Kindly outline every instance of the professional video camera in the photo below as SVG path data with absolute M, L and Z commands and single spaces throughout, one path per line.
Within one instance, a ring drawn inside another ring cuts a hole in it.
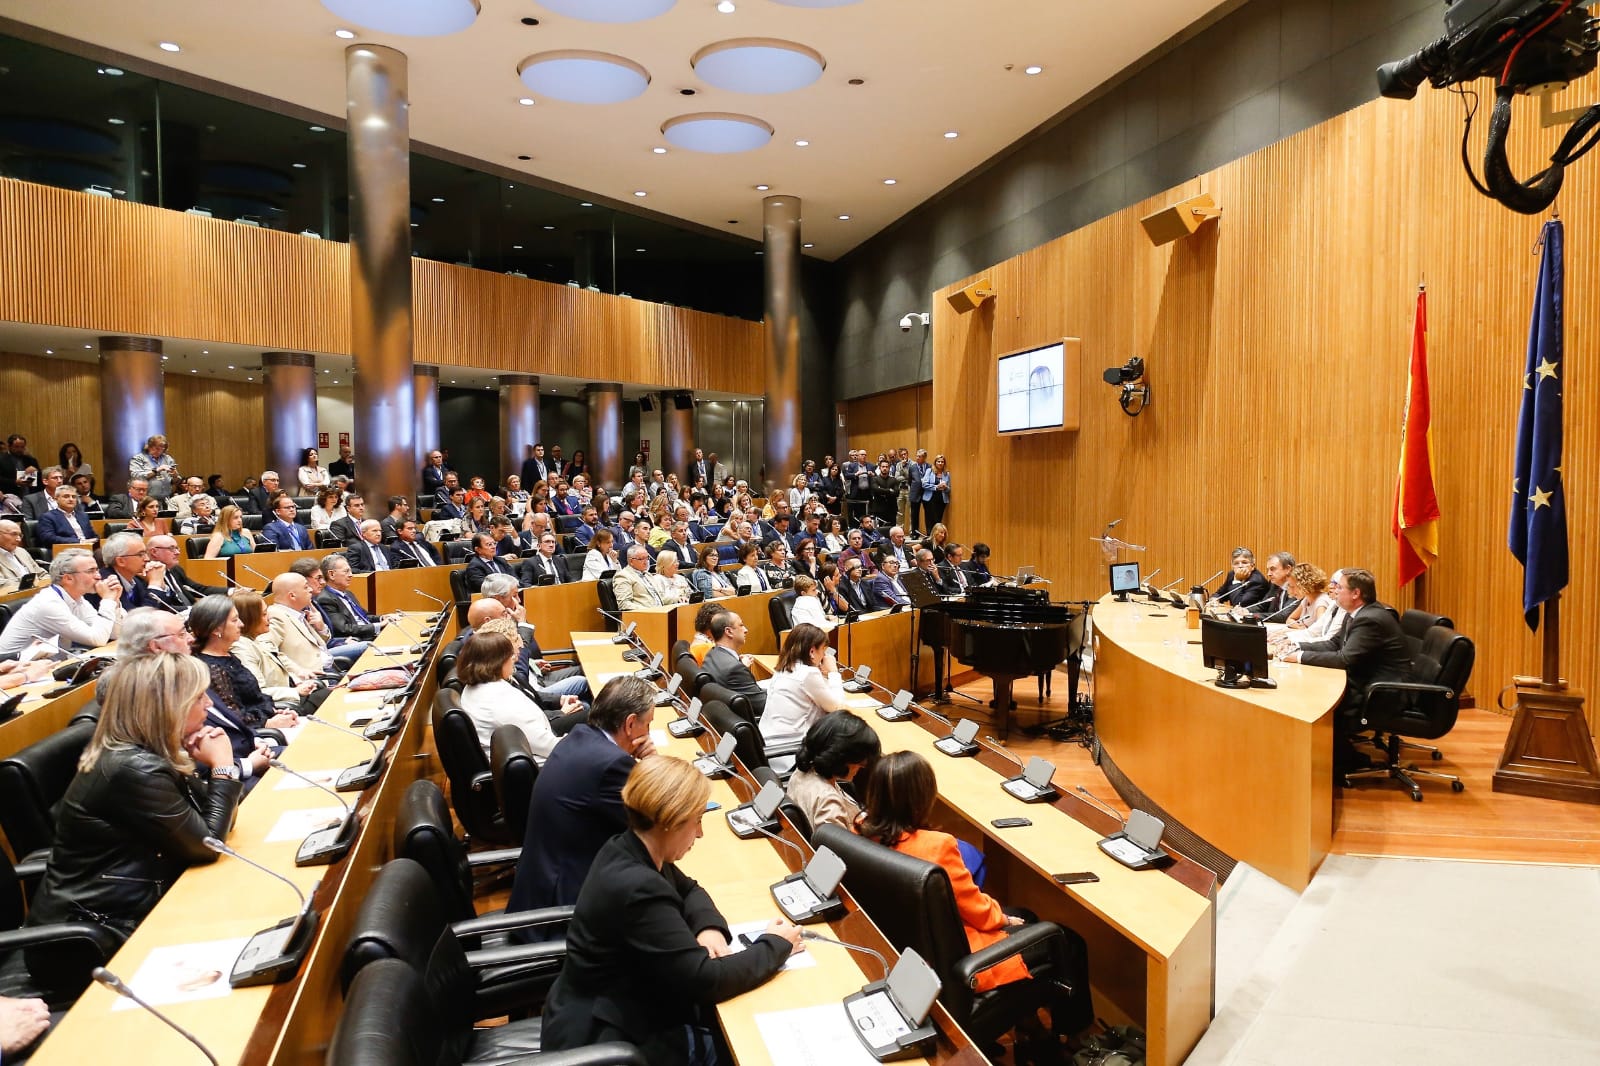
M 1404 59 L 1383 65 L 1377 72 L 1380 94 L 1393 99 L 1413 99 L 1423 80 L 1440 89 L 1486 77 L 1497 78 L 1483 182 L 1474 174 L 1465 154 L 1472 115 L 1468 115 L 1461 154 L 1470 179 L 1478 191 L 1523 214 L 1537 214 L 1549 206 L 1560 190 L 1564 169 L 1595 145 L 1591 134 L 1600 123 L 1600 105 L 1587 109 L 1570 127 L 1546 168 L 1525 182 L 1517 182 L 1506 159 L 1505 143 L 1511 122 L 1510 103 L 1514 95 L 1542 95 L 1562 91 L 1568 83 L 1594 70 L 1600 53 L 1600 35 L 1587 9 L 1593 0 L 1446 0 L 1445 35 Z

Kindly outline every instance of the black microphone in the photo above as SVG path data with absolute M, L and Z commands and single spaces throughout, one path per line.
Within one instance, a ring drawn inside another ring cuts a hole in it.
M 889 966 L 883 955 L 872 948 L 835 939 L 807 929 L 801 929 L 801 936 L 803 940 L 815 940 L 828 943 L 860 953 L 870 955 L 877 960 L 883 972 L 883 977 L 879 980 L 886 980 L 889 972 Z
M 649 661 L 650 657 L 642 639 L 636 636 L 637 622 L 629 622 L 624 625 L 622 616 L 607 611 L 597 606 L 596 610 L 608 619 L 616 623 L 621 627 L 619 632 L 611 637 L 612 645 L 630 644 L 632 648 L 623 654 L 624 661 L 644 663 Z
M 432 615 L 429 620 L 430 624 L 438 622 L 448 613 L 449 605 L 447 601 L 427 593 L 419 589 L 413 588 L 411 592 L 439 605 L 441 609 Z
M 294 882 L 271 868 L 240 853 L 215 836 L 206 836 L 202 843 L 213 852 L 237 859 L 288 885 L 296 895 L 300 905 L 296 913 L 289 918 L 254 935 L 241 951 L 230 975 L 230 986 L 237 987 L 277 983 L 295 975 L 309 950 L 318 921 L 318 913 L 311 908 L 309 899 Z
M 267 577 L 248 565 L 240 562 L 239 567 L 244 570 L 263 581 L 265 586 L 263 592 L 268 593 L 274 579 Z
M 148 603 L 161 608 L 175 615 L 181 616 L 185 613 L 165 602 L 162 598 L 151 595 L 147 595 L 146 599 Z
M 339 860 L 350 850 L 359 818 L 347 802 L 338 793 L 307 775 L 288 767 L 280 759 L 270 758 L 269 765 L 301 780 L 333 797 L 344 809 L 345 815 L 338 823 L 315 830 L 307 836 L 298 849 L 295 862 L 297 866 L 326 865 Z
M 121 979 L 104 967 L 95 967 L 91 974 L 93 980 L 119 995 L 129 999 L 198 1048 L 205 1056 L 212 1066 L 218 1066 L 218 1061 L 214 1054 L 195 1036 L 133 992 Z
M 1215 573 L 1192 588 L 1197 588 L 1203 591 L 1209 587 L 1210 582 L 1227 571 L 1226 566 Z
M 1298 606 L 1300 601 L 1291 601 L 1278 609 L 1262 616 L 1260 620 L 1263 624 L 1274 621 L 1280 616 L 1291 612 Z
M 317 717 L 307 717 L 305 720 L 362 740 L 372 748 L 372 757 L 368 762 L 350 767 L 341 772 L 336 782 L 336 792 L 361 791 L 373 784 L 381 777 L 384 767 L 384 759 L 383 752 L 375 742 L 363 734 Z
M 1116 811 L 1100 801 L 1089 792 L 1085 786 L 1080 784 L 1076 786 L 1076 791 L 1080 793 L 1095 806 L 1111 816 L 1120 824 L 1125 824 L 1125 819 Z

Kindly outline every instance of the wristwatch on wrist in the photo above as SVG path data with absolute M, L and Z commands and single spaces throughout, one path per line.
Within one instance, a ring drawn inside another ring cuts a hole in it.
M 233 765 L 227 765 L 229 766 L 213 768 L 210 773 L 211 779 L 240 780 L 241 775 L 237 766 Z

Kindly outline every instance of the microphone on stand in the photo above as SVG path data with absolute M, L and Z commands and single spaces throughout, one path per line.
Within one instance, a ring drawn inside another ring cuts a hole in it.
M 294 976 L 309 950 L 319 917 L 307 896 L 294 882 L 276 871 L 240 853 L 215 836 L 207 836 L 202 843 L 211 851 L 237 859 L 288 885 L 298 898 L 300 906 L 294 915 L 254 935 L 240 952 L 230 975 L 230 986 L 237 987 L 277 983 Z
M 1183 581 L 1183 577 L 1181 577 L 1163 586 L 1162 586 L 1160 591 L 1165 592 L 1169 591 L 1174 587 Z
M 1228 568 L 1224 567 L 1206 579 L 1194 586 L 1191 586 L 1191 591 L 1198 591 L 1205 592 L 1209 596 L 1209 592 L 1207 592 L 1210 582 L 1225 573 Z M 1210 597 L 1212 600 L 1216 597 Z
M 1025 763 L 995 737 L 986 733 L 982 738 L 986 745 L 997 751 L 1020 768 L 1025 767 Z
M 273 579 L 267 577 L 247 564 L 241 562 L 237 564 L 241 568 L 264 582 L 263 594 L 270 593 L 270 589 Z
M 269 765 L 299 779 L 331 796 L 343 807 L 345 814 L 338 823 L 315 830 L 306 837 L 296 852 L 296 866 L 327 865 L 339 860 L 350 850 L 359 818 L 351 807 L 337 792 L 307 775 L 289 767 L 276 758 L 271 758 Z
M 623 657 L 625 661 L 644 663 L 649 661 L 650 657 L 641 638 L 636 637 L 637 622 L 628 622 L 624 625 L 621 616 L 597 606 L 596 610 L 609 620 L 618 624 L 621 630 L 611 638 L 612 645 L 631 644 L 630 650 L 624 653 Z
M 413 593 L 439 605 L 441 609 L 429 617 L 429 625 L 437 623 L 448 613 L 449 605 L 447 601 L 427 593 L 413 587 Z
M 309 717 L 305 720 L 362 740 L 372 748 L 372 757 L 368 762 L 350 767 L 342 771 L 336 782 L 336 792 L 362 791 L 373 784 L 381 777 L 384 767 L 384 753 L 374 741 L 363 734 L 317 717 Z
M 1024 802 L 1039 802 L 1055 798 L 1057 794 L 1051 783 L 1056 768 L 1054 764 L 1040 756 L 1034 756 L 1025 765 L 1018 757 L 991 735 L 986 735 L 982 738 L 989 746 L 999 751 L 1023 771 L 1018 776 L 1004 780 L 1000 785 L 1007 794 Z
M 883 955 L 872 948 L 831 938 L 808 929 L 801 929 L 801 936 L 803 940 L 814 940 L 829 943 L 859 953 L 870 955 L 877 960 L 884 974 L 882 979 L 886 979 L 889 972 L 889 966 Z
M 1104 812 L 1110 815 L 1120 824 L 1125 824 L 1125 819 L 1116 811 L 1097 799 L 1085 786 L 1080 784 L 1076 786 L 1076 791 L 1080 793 L 1095 806 Z
M 130 987 L 110 971 L 103 967 L 95 967 L 91 974 L 93 980 L 117 994 L 132 1001 L 198 1048 L 212 1066 L 218 1066 L 218 1061 L 214 1054 L 195 1036 L 132 991 Z

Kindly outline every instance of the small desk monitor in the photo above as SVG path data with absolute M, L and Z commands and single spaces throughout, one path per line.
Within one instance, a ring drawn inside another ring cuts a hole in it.
M 1204 616 L 1201 620 L 1201 636 L 1203 659 L 1206 666 L 1218 669 L 1220 673 L 1214 684 L 1228 688 L 1250 688 L 1252 679 L 1267 679 L 1268 673 L 1267 630 L 1259 624 L 1224 621 Z
M 1140 566 L 1137 562 L 1112 564 L 1109 568 L 1110 588 L 1119 602 L 1125 601 L 1129 593 L 1139 591 L 1142 586 L 1140 571 Z

